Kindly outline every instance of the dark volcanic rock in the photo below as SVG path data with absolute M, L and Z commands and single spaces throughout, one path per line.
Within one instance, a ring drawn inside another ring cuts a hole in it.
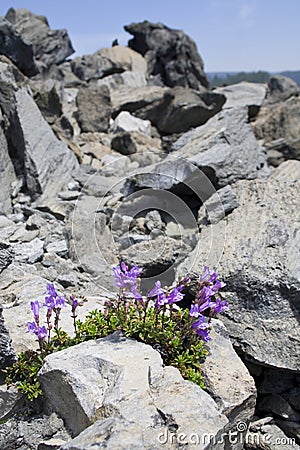
M 95 86 L 88 86 L 86 87 L 81 87 L 78 92 L 76 101 L 78 109 L 77 112 L 77 119 L 82 132 L 107 132 L 109 128 L 109 123 L 111 115 L 111 102 L 108 88 L 105 86 L 93 87 Z
M 20 70 L 27 76 L 32 76 L 38 73 L 38 69 L 35 63 L 34 56 L 33 48 L 31 44 L 24 41 L 23 37 L 19 34 L 9 21 L 2 17 L 0 17 L 0 53 L 6 56 L 17 65 Z
M 225 95 L 208 92 L 201 93 L 187 88 L 175 87 L 171 91 L 174 96 L 174 98 L 166 110 L 156 122 L 155 124 L 161 133 L 169 134 L 185 132 L 192 128 L 204 124 L 210 118 L 220 111 L 226 100 Z
M 194 89 L 207 88 L 209 84 L 203 69 L 203 61 L 198 53 L 196 45 L 192 39 L 186 35 L 183 31 L 171 29 L 160 23 L 155 24 L 147 21 L 139 23 L 133 23 L 124 27 L 124 29 L 135 37 L 128 42 L 129 47 L 142 54 L 146 59 L 148 63 L 148 73 L 152 75 L 160 75 L 164 83 L 169 87 L 178 86 L 189 87 Z
M 32 46 L 35 60 L 40 72 L 46 70 L 52 65 L 61 63 L 69 56 L 74 53 L 74 50 L 66 30 L 51 30 L 46 17 L 33 14 L 28 9 L 18 9 L 10 8 L 5 17 L 13 26 L 14 30 L 19 33 L 24 41 Z M 16 60 L 17 66 L 19 62 Z

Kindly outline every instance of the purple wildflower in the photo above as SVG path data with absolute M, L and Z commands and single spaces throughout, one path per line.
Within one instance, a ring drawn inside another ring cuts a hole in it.
M 72 311 L 75 311 L 78 306 L 79 303 L 77 299 L 72 295 L 71 294 L 70 299 L 72 303 L 71 302 Z
M 36 322 L 38 323 L 39 319 L 39 313 L 41 306 L 40 302 L 37 300 L 35 301 L 31 301 L 31 309 L 32 311 Z
M 192 324 L 192 327 L 195 331 L 203 340 L 205 342 L 209 341 L 211 339 L 209 335 L 209 331 L 210 326 L 209 324 L 206 320 L 204 316 L 200 316 L 199 319 Z
M 47 336 L 47 330 L 45 326 L 41 326 L 43 327 L 38 327 L 37 335 L 39 340 L 44 340 Z
M 221 312 L 225 311 L 229 309 L 229 307 L 226 301 L 227 300 L 221 300 L 219 297 L 215 302 L 213 310 L 214 314 L 217 314 Z
M 135 300 L 140 301 L 138 302 L 142 302 L 143 301 L 142 296 L 137 290 L 136 286 L 132 286 L 131 292 Z
M 59 297 L 55 289 L 54 284 L 47 284 L 45 300 L 45 305 L 48 309 L 48 315 L 51 316 L 51 311 L 54 310 L 61 309 L 64 305 L 65 307 L 65 301 L 64 297 Z
M 28 330 L 26 331 L 31 332 L 37 334 L 38 327 L 36 323 L 37 322 L 28 322 Z
M 57 297 L 55 300 L 55 309 L 61 309 L 64 305 L 65 307 L 65 301 L 64 297 Z
M 164 291 L 161 287 L 161 283 L 159 280 L 155 282 L 155 285 L 153 289 L 149 292 L 148 297 L 154 297 L 164 293 Z
M 197 304 L 192 304 L 190 308 L 189 315 L 191 317 L 197 317 L 195 318 L 199 317 L 200 313 L 199 309 L 199 305 Z
M 49 297 L 45 297 L 45 306 L 47 306 L 48 310 L 49 311 L 51 312 L 55 307 L 55 298 L 51 296 L 47 296 Z
M 163 291 L 159 293 L 158 293 L 156 302 L 155 303 L 155 307 L 158 308 L 162 307 L 163 306 L 167 303 L 167 301 L 164 291 Z
M 209 300 L 210 297 L 216 293 L 212 290 L 211 286 L 206 286 L 204 287 L 203 287 L 200 293 L 200 301 L 204 302 L 208 300 Z
M 217 279 L 215 283 L 211 288 L 214 293 L 215 293 L 219 290 L 226 286 L 226 283 L 222 282 L 221 281 Z
M 200 281 L 205 282 L 203 281 L 212 282 L 217 278 L 217 273 L 211 270 L 210 270 L 208 266 L 204 266 L 204 270 L 202 275 L 199 280 Z
M 34 322 L 28 322 L 28 332 L 32 332 L 33 333 L 37 336 L 40 341 L 45 339 L 47 335 L 47 330 L 45 326 L 40 327 Z
M 121 262 L 120 266 L 117 266 L 113 268 L 113 272 L 115 277 L 116 283 L 116 285 L 120 288 L 130 292 L 132 288 L 132 286 L 135 286 L 137 282 L 137 279 L 141 273 L 141 268 L 140 270 L 137 266 L 133 266 L 130 270 L 128 270 L 128 266 L 123 262 Z
M 174 303 L 182 300 L 184 296 L 185 295 L 181 293 L 182 289 L 183 291 L 184 285 L 179 285 L 179 286 L 174 288 L 172 292 L 168 295 L 166 299 L 168 304 Z
M 190 282 L 191 280 L 189 276 L 188 276 L 184 277 L 184 279 L 182 281 L 182 283 L 186 284 Z

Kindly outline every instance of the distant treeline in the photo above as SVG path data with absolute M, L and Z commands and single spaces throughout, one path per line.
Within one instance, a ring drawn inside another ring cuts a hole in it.
M 268 72 L 264 71 L 259 71 L 255 72 L 248 72 L 228 73 L 224 72 L 216 73 L 207 73 L 211 87 L 215 87 L 234 84 L 243 81 L 258 83 L 267 83 L 269 79 L 272 74 Z M 287 76 L 295 80 L 300 87 L 300 71 L 286 71 L 280 72 L 280 76 L 281 75 Z

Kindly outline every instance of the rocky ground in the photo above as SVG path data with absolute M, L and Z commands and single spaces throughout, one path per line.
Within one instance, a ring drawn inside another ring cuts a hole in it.
M 176 369 L 164 366 L 158 353 L 152 348 L 117 335 L 95 342 L 88 342 L 49 356 L 41 374 L 47 400 L 44 404 L 26 405 L 15 389 L 2 383 L 0 393 L 0 449 L 167 449 L 192 448 L 239 449 L 284 449 L 300 448 L 299 308 L 300 275 L 299 256 L 300 102 L 299 89 L 293 81 L 281 76 L 273 76 L 267 85 L 244 83 L 211 90 L 194 42 L 183 32 L 147 22 L 129 24 L 125 28 L 132 36 L 127 47 L 115 46 L 71 60 L 73 49 L 66 30 L 51 30 L 46 19 L 23 9 L 11 9 L 0 20 L 0 365 L 3 369 L 15 360 L 16 352 L 37 347 L 33 337 L 26 332 L 27 321 L 31 320 L 30 301 L 43 298 L 46 282 L 54 282 L 59 290 L 85 296 L 88 300 L 80 311 L 81 316 L 102 305 L 115 289 L 111 268 L 122 259 L 143 267 L 143 289 L 151 288 L 157 279 L 170 283 L 179 275 L 201 273 L 205 264 L 216 268 L 226 283 L 226 295 L 231 307 L 219 321 L 214 322 L 213 336 L 203 368 L 207 391 L 183 380 Z M 62 316 L 62 327 L 71 332 L 69 318 Z M 211 443 L 202 441 L 210 434 Z

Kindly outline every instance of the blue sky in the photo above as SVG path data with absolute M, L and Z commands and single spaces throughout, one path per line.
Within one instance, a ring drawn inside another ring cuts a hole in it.
M 0 15 L 4 15 L 10 7 L 25 7 L 37 14 L 46 15 L 52 28 L 67 28 L 74 47 L 79 55 L 93 52 L 102 47 L 110 46 L 113 39 L 117 37 L 120 44 L 126 45 L 130 35 L 124 31 L 123 26 L 132 22 L 147 20 L 155 22 L 162 22 L 172 28 L 182 29 L 195 40 L 207 72 L 217 71 L 264 70 L 275 72 L 283 70 L 300 70 L 300 0 L 170 0 L 105 0 L 0 0 Z

